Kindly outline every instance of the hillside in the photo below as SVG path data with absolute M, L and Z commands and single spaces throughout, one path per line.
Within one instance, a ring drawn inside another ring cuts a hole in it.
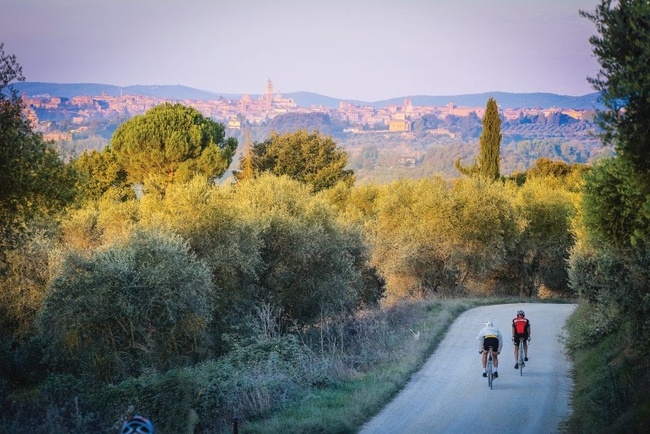
M 568 96 L 549 93 L 520 93 L 492 92 L 477 94 L 434 96 L 421 95 L 396 97 L 391 99 L 371 102 L 330 97 L 310 92 L 302 91 L 282 94 L 285 98 L 293 98 L 300 107 L 320 106 L 337 108 L 342 100 L 359 106 L 370 105 L 378 109 L 391 105 L 402 105 L 405 99 L 410 99 L 415 106 L 445 106 L 451 101 L 457 106 L 482 107 L 490 96 L 494 97 L 501 107 L 514 108 L 532 108 L 593 109 L 598 107 L 598 94 L 594 93 L 581 96 Z M 242 94 L 212 92 L 179 85 L 137 85 L 120 87 L 113 85 L 93 83 L 73 83 L 69 84 L 36 82 L 13 83 L 17 90 L 30 96 L 47 94 L 67 98 L 84 95 L 95 96 L 104 94 L 112 96 L 129 95 L 144 95 L 154 97 L 180 100 L 189 99 L 193 100 L 240 99 Z M 251 98 L 259 98 L 261 94 L 250 94 Z

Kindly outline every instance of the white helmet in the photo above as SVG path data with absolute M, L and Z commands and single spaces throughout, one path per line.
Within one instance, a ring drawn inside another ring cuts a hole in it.
M 493 327 L 493 325 L 491 321 L 489 320 L 488 319 L 485 323 L 485 326 L 488 327 Z

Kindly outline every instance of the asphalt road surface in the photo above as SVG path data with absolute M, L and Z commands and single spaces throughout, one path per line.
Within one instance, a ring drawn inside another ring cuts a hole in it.
M 560 340 L 567 317 L 573 312 L 575 305 L 563 304 L 508 304 L 476 308 L 463 313 L 451 326 L 436 351 L 396 398 L 362 428 L 360 434 L 500 433 L 558 433 L 561 421 L 570 415 L 569 399 L 572 388 L 571 366 Z M 477 334 L 488 319 L 500 330 L 505 340 L 499 359 L 498 378 L 494 380 L 493 389 L 489 389 L 487 379 L 482 377 L 481 357 L 478 352 Z M 523 309 L 531 324 L 531 341 L 528 351 L 529 359 L 521 377 L 519 370 L 514 369 L 515 360 L 511 340 L 511 322 L 519 309 Z

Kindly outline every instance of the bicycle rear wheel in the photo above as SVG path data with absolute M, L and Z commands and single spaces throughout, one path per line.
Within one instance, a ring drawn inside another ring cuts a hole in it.
M 520 341 L 519 346 L 519 364 L 520 376 L 523 376 L 523 369 L 525 364 L 524 359 L 524 352 L 523 341 Z
M 493 387 L 493 364 L 492 355 L 490 352 L 488 356 L 487 367 L 487 371 L 488 385 L 491 390 Z

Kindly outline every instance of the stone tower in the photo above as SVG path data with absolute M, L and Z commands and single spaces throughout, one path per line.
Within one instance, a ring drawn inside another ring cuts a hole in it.
M 271 109 L 271 105 L 273 98 L 273 85 L 271 79 L 268 79 L 267 81 L 265 97 L 266 108 L 269 112 Z

